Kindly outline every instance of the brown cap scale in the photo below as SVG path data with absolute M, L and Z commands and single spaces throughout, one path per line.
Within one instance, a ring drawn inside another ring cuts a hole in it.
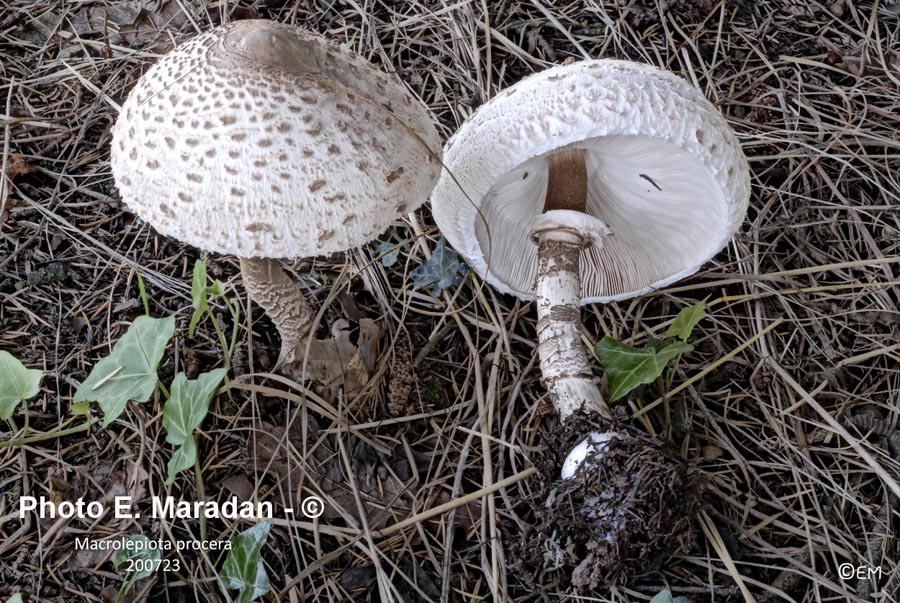
M 366 242 L 425 201 L 439 174 L 440 140 L 425 108 L 393 77 L 379 71 L 366 60 L 316 34 L 272 21 L 252 20 L 231 23 L 208 31 L 175 48 L 144 74 L 123 105 L 114 129 L 110 164 L 125 205 L 160 232 L 203 249 L 250 258 L 306 257 L 345 250 Z M 309 317 L 299 292 L 289 305 L 258 300 L 277 322 L 291 321 L 296 328 Z M 257 266 L 252 282 L 281 281 L 278 296 L 286 294 L 285 276 L 277 264 L 265 262 Z M 284 343 L 287 328 L 279 327 Z

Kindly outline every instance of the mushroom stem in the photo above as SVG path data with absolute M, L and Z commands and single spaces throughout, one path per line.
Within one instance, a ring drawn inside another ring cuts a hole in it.
M 311 327 L 312 315 L 308 304 L 296 285 L 283 270 L 277 259 L 240 258 L 240 268 L 245 287 L 251 299 L 261 307 L 273 322 L 281 339 L 281 349 L 276 366 L 292 361 L 297 343 L 307 336 Z
M 592 409 L 605 418 L 611 418 L 611 414 L 601 395 L 591 368 L 587 352 L 581 340 L 580 303 L 581 299 L 580 256 L 582 250 L 598 241 L 598 236 L 608 232 L 606 225 L 585 213 L 588 191 L 588 177 L 584 149 L 575 147 L 561 148 L 548 156 L 548 181 L 543 214 L 537 217 L 532 226 L 532 236 L 538 247 L 538 269 L 535 287 L 538 317 L 537 329 L 540 364 L 544 380 L 552 401 L 562 421 L 581 408 Z
M 538 247 L 538 269 L 536 289 L 538 351 L 543 378 L 553 404 L 563 421 L 580 409 L 593 410 L 608 419 L 612 417 L 597 385 L 586 349 L 581 340 L 579 257 L 585 241 L 581 234 L 564 227 L 536 231 L 535 236 Z

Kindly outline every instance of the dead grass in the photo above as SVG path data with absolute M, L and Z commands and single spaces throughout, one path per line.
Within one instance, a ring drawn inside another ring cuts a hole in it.
M 163 383 L 181 369 L 208 370 L 223 361 L 208 321 L 193 341 L 186 336 L 191 265 L 200 252 L 159 236 L 125 210 L 117 197 L 108 166 L 109 131 L 119 102 L 159 52 L 222 20 L 262 16 L 317 29 L 397 73 L 430 108 L 445 138 L 482 102 L 527 74 L 570 57 L 623 57 L 668 68 L 699 85 L 728 118 L 751 161 L 754 191 L 749 218 L 731 246 L 697 276 L 673 288 L 637 300 L 585 308 L 586 335 L 639 343 L 659 333 L 683 306 L 708 297 L 711 308 L 666 400 L 648 388 L 630 406 L 654 431 L 671 431 L 708 479 L 708 508 L 696 518 L 700 536 L 688 553 L 665 560 L 649 575 L 590 593 L 569 593 L 563 580 L 527 588 L 511 574 L 507 551 L 535 482 L 530 475 L 554 421 L 537 376 L 533 309 L 482 286 L 473 276 L 439 299 L 413 288 L 407 272 L 423 261 L 437 239 L 427 208 L 383 237 L 401 245 L 400 263 L 389 270 L 373 259 L 372 249 L 293 263 L 294 274 L 327 327 L 337 318 L 376 317 L 384 332 L 367 389 L 353 400 L 325 395 L 266 372 L 278 350 L 270 324 L 256 312 L 244 322 L 236 376 L 230 397 L 221 395 L 201 439 L 202 483 L 207 495 L 253 497 L 295 505 L 310 493 L 325 497 L 331 511 L 318 522 L 280 521 L 264 554 L 273 587 L 267 601 L 642 601 L 667 586 L 695 601 L 859 601 L 900 599 L 897 494 L 900 490 L 900 456 L 888 445 L 900 416 L 900 275 L 900 37 L 897 17 L 875 2 L 612 1 L 310 2 L 34 2 L 0 1 L 0 101 L 3 174 L 14 163 L 34 166 L 0 191 L 0 346 L 47 373 L 40 397 L 3 429 L 6 441 L 41 436 L 0 450 L 0 597 L 20 589 L 37 601 L 106 601 L 122 579 L 106 557 L 73 551 L 75 536 L 111 537 L 141 531 L 155 537 L 227 539 L 245 524 L 17 519 L 20 493 L 68 499 L 126 493 L 142 499 L 162 491 L 169 450 L 161 430 L 160 399 L 132 409 L 108 430 L 80 431 L 68 408 L 76 386 L 141 310 L 136 275 L 147 281 L 152 315 L 179 312 L 179 336 L 161 371 Z M 228 600 L 213 580 L 221 555 L 182 554 L 186 570 L 141 583 L 145 600 Z M 213 257 L 209 269 L 246 307 L 234 257 Z M 837 568 L 843 563 L 882 570 L 877 580 L 840 579 Z M 882 436 L 868 437 L 850 422 L 858 414 L 874 417 Z M 407 383 L 406 416 L 399 416 L 390 381 Z M 192 500 L 199 484 L 182 477 L 172 494 Z M 665 425 L 665 404 L 677 421 Z

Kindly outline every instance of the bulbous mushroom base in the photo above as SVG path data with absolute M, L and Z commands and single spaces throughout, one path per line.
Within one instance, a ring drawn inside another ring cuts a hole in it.
M 700 479 L 671 445 L 634 430 L 615 428 L 616 434 L 601 446 L 593 447 L 571 478 L 559 479 L 559 464 L 547 471 L 554 471 L 531 501 L 534 521 L 523 537 L 509 536 L 517 573 L 526 586 L 554 584 L 581 592 L 614 582 L 624 582 L 657 568 L 667 555 L 689 546 L 693 539 L 693 519 L 699 507 Z M 567 423 L 580 422 L 582 427 L 568 432 L 581 434 L 577 437 L 563 437 L 559 447 L 566 450 L 584 439 L 587 431 L 598 431 L 597 418 L 587 418 L 579 412 Z M 599 426 L 599 431 L 609 431 L 611 425 Z M 594 423 L 585 431 L 584 422 Z

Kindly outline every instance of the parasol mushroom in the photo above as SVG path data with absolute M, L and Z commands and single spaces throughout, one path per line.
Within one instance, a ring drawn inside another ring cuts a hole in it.
M 479 108 L 445 146 L 444 170 L 432 196 L 433 214 L 444 235 L 481 277 L 500 291 L 537 302 L 540 367 L 551 398 L 563 421 L 584 406 L 609 418 L 581 338 L 580 304 L 624 299 L 658 289 L 695 272 L 727 243 L 744 218 L 749 198 L 749 172 L 738 142 L 719 112 L 697 89 L 675 75 L 650 66 L 615 60 L 591 60 L 552 68 L 524 79 Z
M 661 441 L 618 425 L 600 392 L 581 333 L 580 304 L 624 299 L 664 287 L 694 272 L 726 245 L 745 217 L 750 191 L 748 166 L 738 142 L 720 113 L 697 89 L 675 75 L 650 66 L 614 60 L 591 60 L 548 69 L 518 82 L 479 108 L 445 146 L 445 168 L 432 195 L 433 215 L 444 236 L 482 278 L 502 292 L 536 302 L 538 351 L 543 379 L 561 420 L 560 443 L 569 453 L 559 473 L 534 503 L 535 529 L 516 541 L 523 551 L 543 550 L 546 571 L 570 566 L 572 585 L 591 588 L 620 574 L 644 570 L 649 556 L 689 541 L 691 519 L 697 507 L 696 479 L 675 449 Z
M 305 300 L 276 259 L 314 256 L 346 250 L 372 239 L 405 213 L 424 203 L 438 175 L 440 139 L 425 109 L 395 78 L 379 71 L 366 60 L 318 35 L 292 26 L 264 20 L 246 20 L 217 27 L 175 48 L 144 74 L 126 99 L 113 130 L 111 164 L 116 183 L 127 207 L 162 233 L 205 250 L 238 255 L 247 293 L 269 314 L 282 339 L 279 364 L 290 361 L 296 345 L 310 330 L 311 315 Z

